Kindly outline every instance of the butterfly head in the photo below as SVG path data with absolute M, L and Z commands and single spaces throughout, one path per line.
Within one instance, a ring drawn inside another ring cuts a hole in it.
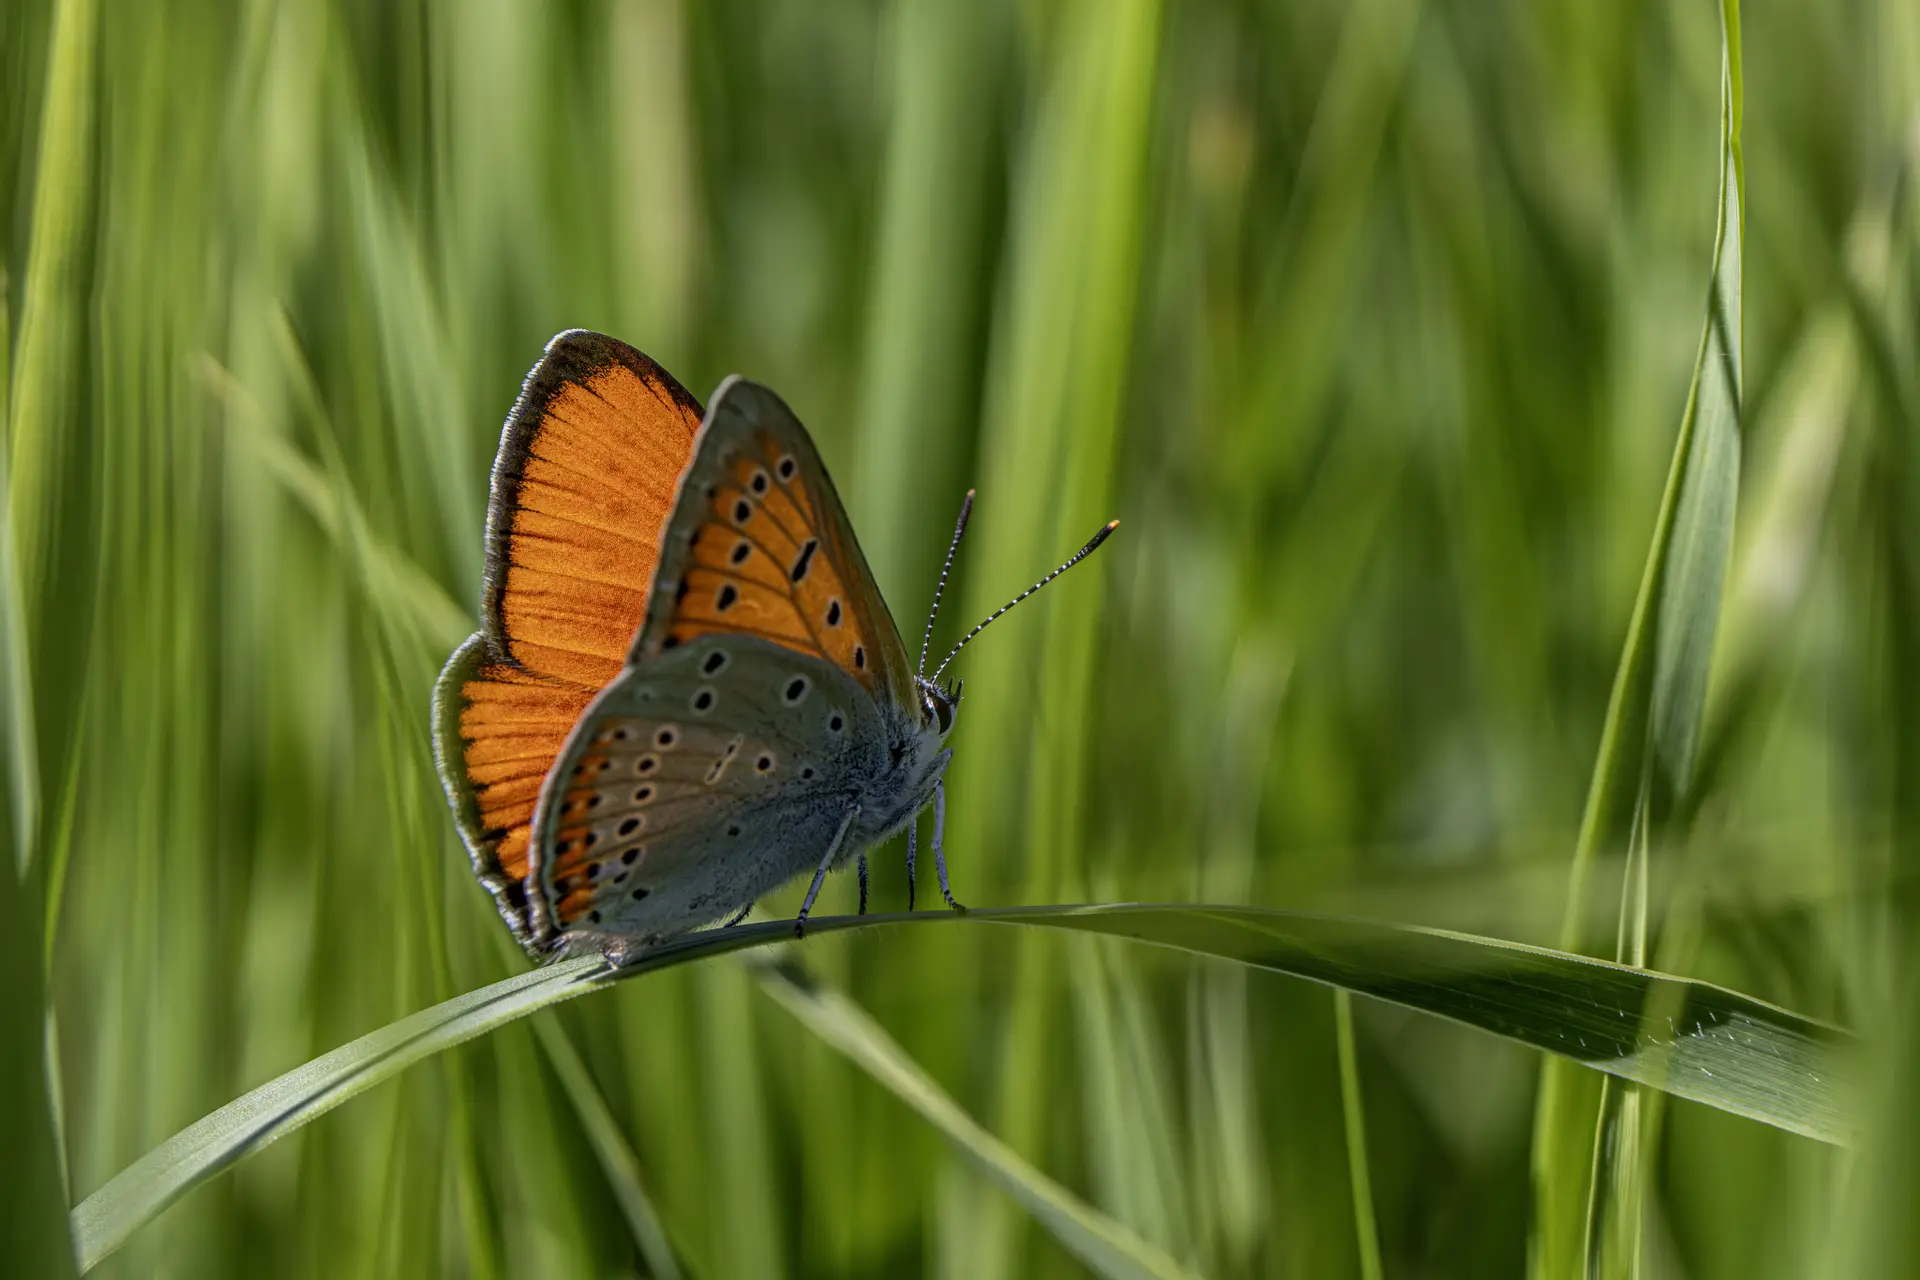
M 922 732 L 932 731 L 943 743 L 952 730 L 962 694 L 962 681 L 943 685 L 922 677 L 916 677 L 916 684 L 921 700 Z

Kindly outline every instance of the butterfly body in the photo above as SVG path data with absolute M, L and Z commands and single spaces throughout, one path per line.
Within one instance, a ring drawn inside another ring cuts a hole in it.
M 808 906 L 825 873 L 906 826 L 938 793 L 959 694 L 916 674 L 808 433 L 773 392 L 738 377 L 723 383 L 703 417 L 696 401 L 645 356 L 603 335 L 572 331 L 553 340 L 508 419 L 494 473 L 482 629 L 452 655 L 435 692 L 436 747 L 442 778 L 476 869 L 519 941 L 537 957 L 600 949 L 614 958 L 740 911 L 798 874 L 815 872 Z

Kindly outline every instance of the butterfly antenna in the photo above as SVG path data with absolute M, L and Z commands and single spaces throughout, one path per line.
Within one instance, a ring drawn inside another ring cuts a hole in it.
M 932 631 L 953 561 L 969 520 L 976 490 L 970 489 L 966 493 L 951 542 L 942 567 L 926 626 L 917 672 L 918 676 L 924 677 L 924 668 Z
M 948 654 L 937 669 L 933 680 L 937 683 L 941 674 L 965 645 L 993 622 L 1095 551 L 1119 525 L 1118 519 L 1106 524 L 1076 553 L 1052 571 L 990 615 L 965 635 Z

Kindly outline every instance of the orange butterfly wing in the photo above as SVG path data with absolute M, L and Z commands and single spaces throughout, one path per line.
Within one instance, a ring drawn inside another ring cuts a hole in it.
M 773 391 L 743 379 L 730 377 L 718 391 L 682 484 L 682 498 L 663 537 L 661 564 L 646 621 L 629 658 L 637 662 L 703 635 L 718 632 L 757 635 L 839 666 L 876 697 L 912 705 L 913 677 L 898 630 L 875 583 L 834 486 L 805 429 Z
M 774 392 L 744 379 L 729 378 L 716 393 L 683 477 L 672 517 L 663 535 L 650 609 L 628 656 L 629 665 L 642 666 L 667 651 L 711 633 L 754 636 L 832 664 L 847 673 L 878 703 L 914 706 L 913 668 L 824 465 L 803 426 Z M 626 777 L 628 759 L 647 750 L 644 743 L 590 745 L 603 727 L 590 712 L 577 727 L 582 747 L 578 769 L 552 779 L 535 829 L 552 833 L 556 856 L 548 857 L 544 841 L 534 849 L 535 882 L 543 887 L 533 930 L 543 941 L 589 914 L 595 900 L 588 871 L 596 859 L 587 821 L 604 768 Z M 648 841 L 662 856 L 664 841 Z
M 619 673 L 644 616 L 662 537 L 703 414 L 698 402 L 659 366 L 638 351 L 605 335 L 573 330 L 555 337 L 527 379 L 506 424 L 492 475 L 483 595 L 483 627 L 450 657 L 435 692 L 436 747 L 441 776 L 478 874 L 519 938 L 530 936 L 524 883 L 529 872 L 530 826 L 545 776 L 587 704 Z

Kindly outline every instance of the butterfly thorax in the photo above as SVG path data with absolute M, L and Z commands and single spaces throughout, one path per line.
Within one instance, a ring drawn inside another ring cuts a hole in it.
M 885 766 L 862 790 L 859 800 L 861 813 L 848 844 L 848 854 L 879 842 L 898 832 L 929 803 L 952 754 L 945 745 L 957 699 L 940 693 L 932 703 L 913 710 L 884 702 L 879 709 L 886 726 L 887 753 Z

